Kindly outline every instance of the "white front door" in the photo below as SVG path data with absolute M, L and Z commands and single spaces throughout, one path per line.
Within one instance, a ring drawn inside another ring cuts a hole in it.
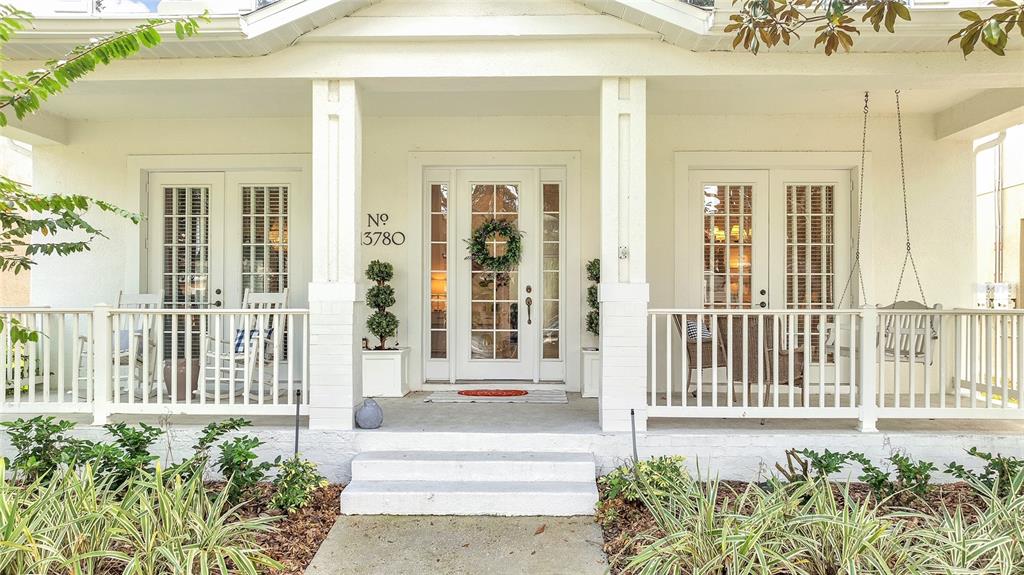
M 543 298 L 541 287 L 541 211 L 538 169 L 465 169 L 457 171 L 454 197 L 456 242 L 448 242 L 453 254 L 466 254 L 465 242 L 482 223 L 492 219 L 513 222 L 522 232 L 522 255 L 519 265 L 508 271 L 497 272 L 484 269 L 462 256 L 454 258 L 456 286 L 450 291 L 456 299 L 455 357 L 457 378 L 461 380 L 539 380 Z M 505 243 L 498 237 L 489 242 L 493 255 L 504 254 Z
M 699 248 L 701 306 L 710 308 L 832 309 L 841 305 L 842 290 L 849 274 L 851 238 L 850 231 L 850 172 L 845 170 L 696 170 L 690 172 L 690 192 L 696 206 L 702 209 Z M 844 304 L 851 305 L 851 293 Z

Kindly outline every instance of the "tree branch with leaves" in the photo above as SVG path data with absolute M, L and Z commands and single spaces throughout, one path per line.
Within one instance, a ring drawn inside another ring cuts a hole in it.
M 137 224 L 142 216 L 120 208 L 110 203 L 81 195 L 40 195 L 27 191 L 22 184 L 5 176 L 0 176 L 0 272 L 18 273 L 29 269 L 36 264 L 35 255 L 63 256 L 87 251 L 96 238 L 105 237 L 102 231 L 87 221 L 85 216 L 91 209 L 114 214 Z M 205 13 L 200 16 L 189 16 L 173 19 L 151 19 L 136 27 L 91 40 L 88 44 L 76 47 L 59 59 L 49 60 L 41 67 L 22 75 L 0 69 L 0 126 L 8 125 L 8 114 L 13 113 L 20 121 L 39 111 L 45 102 L 100 66 L 131 57 L 162 42 L 160 28 L 173 26 L 177 38 L 184 39 L 199 33 L 199 22 L 209 20 Z M 16 34 L 31 25 L 31 14 L 9 5 L 0 4 L 0 48 Z M 13 342 L 37 341 L 38 334 L 26 329 L 13 319 L 7 322 Z M 72 240 L 54 239 L 57 235 L 74 234 L 82 238 Z M 4 320 L 0 317 L 0 330 L 4 329 Z
M 841 50 L 848 52 L 853 48 L 855 36 L 861 35 L 854 13 L 861 10 L 860 22 L 869 24 L 876 33 L 883 28 L 890 33 L 895 33 L 897 21 L 912 21 L 911 9 L 904 0 L 742 0 L 740 12 L 729 17 L 730 22 L 723 31 L 735 34 L 732 45 L 734 49 L 740 46 L 756 55 L 762 47 L 771 48 L 781 44 L 788 45 L 800 37 L 799 30 L 814 25 L 814 48 L 822 47 L 827 56 Z M 1004 10 L 984 17 L 971 10 L 960 11 L 960 17 L 969 23 L 949 38 L 948 43 L 957 40 L 965 57 L 973 51 L 979 42 L 997 55 L 1004 55 L 1009 37 L 1016 27 L 1024 37 L 1024 0 L 992 0 L 990 5 Z

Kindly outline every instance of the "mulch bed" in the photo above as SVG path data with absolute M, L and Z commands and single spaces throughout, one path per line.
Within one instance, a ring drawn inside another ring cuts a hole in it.
M 279 511 L 267 508 L 273 490 L 268 482 L 258 486 L 257 495 L 240 510 L 243 516 L 251 517 L 265 514 L 282 516 L 273 523 L 274 531 L 258 534 L 255 540 L 270 557 L 285 565 L 285 569 L 273 573 L 283 575 L 302 575 L 326 537 L 340 512 L 340 494 L 343 486 L 335 484 L 317 490 L 307 505 L 289 515 L 284 515 Z
M 630 543 L 638 534 L 658 531 L 652 515 L 641 502 L 629 502 L 622 500 L 604 501 L 605 488 L 600 486 L 602 506 L 596 518 L 602 527 L 604 538 L 604 548 L 613 574 L 626 573 L 624 569 L 629 557 L 639 551 Z M 923 498 L 909 496 L 899 502 L 882 508 L 888 510 L 912 510 L 925 514 L 933 514 L 944 505 L 949 509 L 961 504 L 966 520 L 971 521 L 975 518 L 974 507 L 982 506 L 982 501 L 967 483 L 938 484 Z M 745 482 L 731 481 L 722 481 L 723 486 L 718 493 L 719 504 L 726 498 L 733 499 L 732 494 L 725 484 L 738 494 L 748 486 Z M 861 483 L 851 483 L 849 491 L 854 500 L 863 501 L 871 494 L 868 485 Z M 834 485 L 835 492 L 842 493 L 842 486 Z

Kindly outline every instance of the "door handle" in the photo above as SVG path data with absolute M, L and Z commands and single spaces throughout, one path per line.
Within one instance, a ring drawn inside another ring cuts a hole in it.
M 767 303 L 763 301 L 759 303 L 759 307 L 761 308 L 765 308 L 767 307 Z
M 528 319 L 527 323 L 528 325 L 532 324 L 532 305 L 533 301 L 532 297 L 527 297 L 525 301 L 526 305 L 527 305 Z
M 221 300 L 217 300 L 212 303 L 213 307 L 217 307 L 217 308 L 221 307 L 222 303 Z

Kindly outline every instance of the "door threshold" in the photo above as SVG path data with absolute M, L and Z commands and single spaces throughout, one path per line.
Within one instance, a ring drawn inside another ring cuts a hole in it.
M 565 389 L 565 381 L 546 381 L 534 382 L 530 380 L 456 380 L 454 383 L 442 380 L 429 380 L 424 382 L 421 388 L 424 391 L 429 391 L 459 389 L 520 389 L 529 390 L 552 389 Z

